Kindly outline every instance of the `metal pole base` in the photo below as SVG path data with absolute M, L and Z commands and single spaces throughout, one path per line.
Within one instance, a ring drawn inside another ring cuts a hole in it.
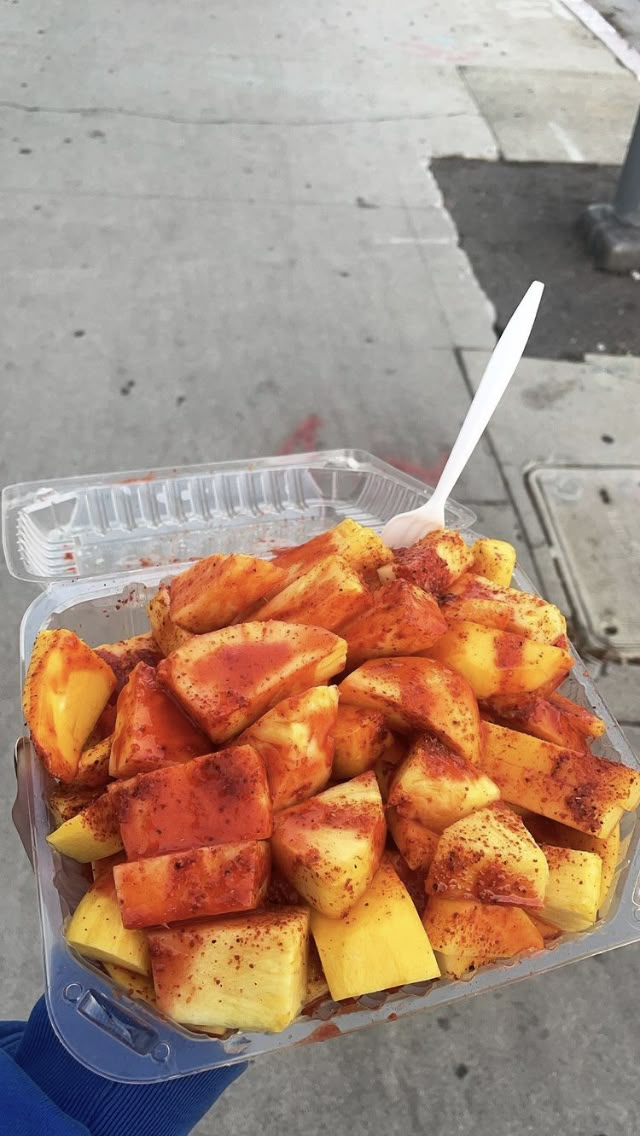
M 622 223 L 617 217 L 613 206 L 609 204 L 594 204 L 587 207 L 579 219 L 578 226 L 580 231 L 586 239 L 589 250 L 593 256 L 597 267 L 606 271 L 617 273 L 627 273 L 633 270 L 640 270 L 640 227 Z

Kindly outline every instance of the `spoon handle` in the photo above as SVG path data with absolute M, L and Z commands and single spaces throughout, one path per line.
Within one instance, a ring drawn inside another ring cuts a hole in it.
M 494 412 L 519 363 L 530 335 L 540 302 L 544 287 L 540 281 L 534 281 L 509 320 L 493 352 L 434 492 L 427 505 L 428 510 L 444 509 L 445 502 L 450 495 Z

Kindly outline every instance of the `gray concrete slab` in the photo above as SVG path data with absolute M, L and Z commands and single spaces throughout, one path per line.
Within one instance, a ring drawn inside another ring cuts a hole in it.
M 3 340 L 8 389 L 4 412 L 14 426 L 3 448 L 0 465 L 4 479 L 107 468 L 190 461 L 274 452 L 301 420 L 314 413 L 323 418 L 322 445 L 358 445 L 432 467 L 446 455 L 468 404 L 468 392 L 451 351 L 450 332 L 405 211 L 332 206 L 282 208 L 197 202 L 43 199 L 38 214 L 24 198 L 5 196 Z M 457 491 L 462 498 L 493 501 L 504 496 L 501 480 L 483 442 Z M 66 407 L 65 429 L 61 432 L 57 407 Z M 36 447 L 24 448 L 24 433 L 38 440 Z
M 621 70 L 615 75 L 601 75 L 559 70 L 552 75 L 539 70 L 474 67 L 464 67 L 464 74 L 470 90 L 491 126 L 505 159 L 517 161 L 554 161 L 620 163 L 625 154 L 638 106 L 638 83 L 632 76 Z
M 442 1136 L 476 1136 L 477 1132 L 505 1136 L 535 1136 L 542 1131 L 564 1136 L 627 1136 L 634 1130 L 637 1096 L 635 1062 L 624 1059 L 625 1047 L 637 1045 L 637 1026 L 627 1001 L 637 982 L 637 951 L 628 949 L 476 999 L 448 1012 L 418 1015 L 413 1019 L 269 1059 L 257 1064 L 228 1091 L 197 1130 L 198 1136 L 248 1136 L 256 1131 L 256 1101 L 260 1101 L 260 1127 L 265 1136 L 276 1136 L 283 1131 L 367 1135 L 372 1132 L 416 1133 L 432 1132 Z

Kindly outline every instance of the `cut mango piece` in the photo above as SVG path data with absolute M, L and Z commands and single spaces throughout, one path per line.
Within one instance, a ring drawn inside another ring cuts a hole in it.
M 152 630 L 153 638 L 162 654 L 166 656 L 187 643 L 194 637 L 193 633 L 179 626 L 171 620 L 170 609 L 171 600 L 169 586 L 165 584 L 161 586 L 156 594 L 147 605 L 147 611 Z
M 148 933 L 158 1010 L 188 1026 L 211 1026 L 275 1032 L 285 1029 L 298 1015 L 306 997 L 309 913 L 302 907 L 242 916 L 228 916 L 208 922 L 167 930 L 155 930 Z
M 154 669 L 141 662 L 135 668 L 118 698 L 116 720 L 109 765 L 111 776 L 118 778 L 127 778 L 159 768 L 184 762 L 211 751 L 211 742 L 182 711 L 159 683 Z
M 325 629 L 275 621 L 246 623 L 195 637 L 160 663 L 158 673 L 161 680 L 198 724 L 214 742 L 221 744 L 233 738 L 283 698 L 326 682 L 343 668 L 346 656 L 346 642 Z
M 85 956 L 102 962 L 119 965 L 138 974 L 148 974 L 150 970 L 149 954 L 146 934 L 139 930 L 130 930 L 123 927 L 112 872 L 101 875 L 82 898 L 65 931 L 65 937 L 69 945 Z
M 401 579 L 383 585 L 373 593 L 367 608 L 339 630 L 348 643 L 348 666 L 353 667 L 370 658 L 399 655 L 411 655 L 427 649 L 446 631 L 447 625 L 434 598 L 415 585 Z
M 272 847 L 275 862 L 283 874 L 311 906 L 331 917 L 337 918 L 347 913 L 367 889 L 378 867 L 383 850 L 386 831 L 383 807 L 375 775 L 369 771 L 354 780 L 333 787 L 299 805 L 275 814 Z
M 450 899 L 432 896 L 428 901 L 423 920 L 424 925 L 443 972 L 457 978 L 486 964 L 513 958 L 523 953 L 541 950 L 544 946 L 543 936 L 527 913 L 520 908 L 486 904 L 472 900 Z
M 116 678 L 110 667 L 73 632 L 61 629 L 40 632 L 35 642 L 26 678 L 23 695 L 23 710 L 35 748 L 49 773 L 63 782 L 72 782 L 76 776 L 81 753 L 116 685 Z
M 416 657 L 399 657 L 391 659 L 370 660 L 349 675 L 339 686 L 341 703 L 379 711 L 384 715 L 392 729 L 408 732 L 423 731 L 435 734 L 442 742 L 472 762 L 477 764 L 480 747 L 479 714 L 476 698 L 466 679 L 447 666 L 431 659 Z
M 325 787 L 330 777 L 334 750 L 333 732 L 338 710 L 338 692 L 336 687 L 319 686 L 281 701 L 239 736 L 238 742 L 252 745 L 260 755 L 266 768 L 274 811 L 299 803 Z
M 549 868 L 549 878 L 545 895 L 544 906 L 540 914 L 545 921 L 566 931 L 580 931 L 592 926 L 596 919 L 600 901 L 602 878 L 602 860 L 596 853 L 543 845 L 543 849 Z
M 477 623 L 461 620 L 452 624 L 446 634 L 436 642 L 429 652 L 429 656 L 450 666 L 467 680 L 478 698 L 487 699 L 500 694 L 523 694 L 545 688 L 551 683 L 560 684 L 574 664 L 574 660 L 567 650 L 520 637 L 509 632 L 483 626 Z
M 272 829 L 272 810 L 266 773 L 261 758 L 250 745 L 233 747 L 180 764 L 139 776 L 116 787 L 121 833 L 128 857 L 133 860 L 208 845 L 268 839 Z
M 439 977 L 440 972 L 426 932 L 409 894 L 389 862 L 385 860 L 380 866 L 369 888 L 347 915 L 337 920 L 315 910 L 311 914 L 311 930 L 318 949 L 332 998 L 338 1000 Z
M 396 578 L 402 578 L 418 586 L 426 592 L 440 594 L 447 592 L 453 582 L 469 569 L 473 561 L 473 555 L 460 533 L 451 530 L 441 529 L 430 533 L 410 547 L 396 550 L 393 566 L 393 572 Z
M 82 863 L 89 863 L 117 853 L 123 848 L 114 797 L 106 791 L 81 811 L 66 821 L 47 837 L 48 841 L 61 855 L 65 855 Z
M 498 802 L 469 815 L 446 829 L 440 838 L 430 869 L 426 886 L 427 894 L 459 899 L 475 899 L 485 903 L 502 903 L 528 907 L 542 907 L 549 874 L 544 854 L 532 838 L 520 817 Z
M 508 587 L 511 583 L 513 573 L 516 563 L 516 550 L 510 543 L 501 540 L 485 538 L 480 538 L 471 547 L 473 558 L 471 570 L 475 573 L 502 587 Z
M 388 749 L 394 738 L 387 727 L 384 716 L 378 711 L 364 709 L 360 707 L 343 704 L 338 707 L 334 731 L 335 750 L 333 760 L 332 775 L 335 780 L 347 780 L 371 769 Z
M 566 620 L 558 608 L 536 595 L 511 588 L 503 588 L 480 576 L 470 573 L 466 573 L 454 583 L 442 601 L 442 611 L 447 622 L 464 620 L 491 628 L 505 630 L 539 643 L 553 644 L 566 635 Z
M 535 698 L 505 713 L 501 717 L 489 717 L 497 724 L 548 741 L 556 745 L 578 751 L 588 750 L 587 738 L 575 725 L 570 715 L 566 714 L 552 699 Z
M 265 603 L 251 613 L 254 620 L 279 620 L 300 625 L 311 625 L 335 631 L 370 602 L 370 593 L 357 571 L 345 560 L 335 555 L 319 561 L 306 572 L 299 576 Z
M 425 734 L 420 736 L 412 745 L 405 760 L 395 773 L 388 796 L 388 805 L 396 808 L 398 814 L 415 821 L 436 832 L 440 832 L 461 818 L 499 798 L 500 791 L 494 782 L 469 761 L 455 753 L 436 739 Z
M 254 606 L 268 593 L 284 585 L 285 573 L 269 561 L 242 554 L 209 556 L 196 562 L 172 580 L 170 586 L 170 617 L 174 623 L 194 633 L 204 633 L 219 629 L 235 621 L 237 617 Z
M 139 928 L 249 910 L 259 906 L 265 895 L 269 876 L 270 860 L 269 844 L 265 841 L 204 847 L 121 864 L 114 867 L 114 879 L 124 927 Z
M 600 838 L 608 837 L 620 820 L 623 811 L 634 811 L 640 802 L 640 773 L 625 766 L 594 755 L 587 751 L 572 751 L 492 723 L 483 723 L 484 740 L 482 763 L 484 770 L 500 788 L 504 799 L 529 810 Z

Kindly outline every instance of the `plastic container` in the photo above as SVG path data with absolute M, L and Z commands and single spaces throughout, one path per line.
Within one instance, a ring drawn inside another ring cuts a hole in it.
M 378 529 L 394 514 L 425 502 L 431 489 L 363 452 L 336 451 L 143 473 L 70 479 L 9 487 L 3 494 L 3 539 L 8 568 L 18 578 L 39 583 L 45 590 L 29 607 L 22 622 L 20 650 L 23 679 L 37 631 L 49 627 L 70 627 L 94 646 L 147 630 L 145 603 L 161 580 L 192 558 L 218 551 L 235 550 L 267 555 L 271 549 L 300 542 L 349 516 Z M 53 1027 L 72 1054 L 91 1070 L 127 1082 L 154 1082 L 256 1057 L 263 1053 L 321 1040 L 446 1004 L 640 939 L 640 834 L 634 817 L 626 817 L 623 830 L 625 853 L 606 915 L 591 931 L 560 937 L 549 950 L 513 963 L 486 967 L 468 980 L 427 982 L 338 1004 L 327 999 L 279 1035 L 237 1032 L 222 1040 L 184 1030 L 116 988 L 101 970 L 75 956 L 63 940 L 64 923 L 87 884 L 78 865 L 60 858 L 45 841 L 50 825 L 45 799 L 46 776 L 31 747 L 26 743 L 29 806 L 43 940 L 47 1003 Z M 639 765 L 579 661 L 563 690 L 604 718 L 608 732 L 596 748 L 606 756 L 633 766 Z M 450 502 L 446 522 L 472 536 L 473 513 Z M 529 580 L 517 570 L 516 584 L 533 592 Z

